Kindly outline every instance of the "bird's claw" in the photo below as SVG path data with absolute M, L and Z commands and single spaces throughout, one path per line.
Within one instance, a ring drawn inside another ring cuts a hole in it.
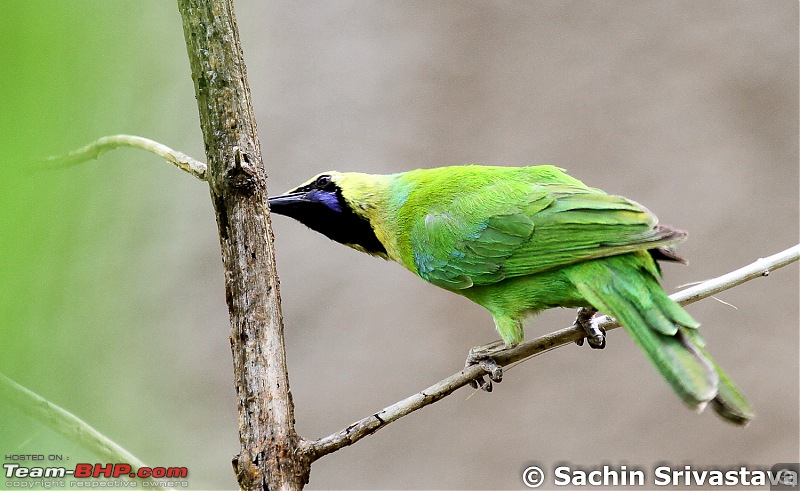
M 503 369 L 493 359 L 489 358 L 476 363 L 486 372 L 488 380 L 483 375 L 470 381 L 470 386 L 476 389 L 480 389 L 491 393 L 493 389 L 493 383 L 498 383 L 502 381 L 503 375 Z
M 606 345 L 605 329 L 601 327 L 597 327 L 593 322 L 592 325 L 596 330 L 591 335 L 587 335 L 588 345 L 593 349 L 604 349 Z
M 472 348 L 469 353 L 464 367 L 467 367 L 478 364 L 486 373 L 489 380 L 486 380 L 484 375 L 479 376 L 469 382 L 471 387 L 483 390 L 487 392 L 491 392 L 493 388 L 492 384 L 501 382 L 503 377 L 503 370 L 501 366 L 497 364 L 492 355 L 500 351 L 504 348 L 504 344 L 500 341 L 483 346 Z
M 503 375 L 503 368 L 499 365 L 493 359 L 489 358 L 481 361 L 479 365 L 487 372 L 489 378 L 492 382 L 499 383 L 502 381 Z
M 597 320 L 593 315 L 597 313 L 597 309 L 587 308 L 580 308 L 574 325 L 582 328 L 586 334 L 585 338 L 583 337 L 575 341 L 577 345 L 582 346 L 586 338 L 587 342 L 592 349 L 603 349 L 606 345 L 605 329 L 597 325 Z

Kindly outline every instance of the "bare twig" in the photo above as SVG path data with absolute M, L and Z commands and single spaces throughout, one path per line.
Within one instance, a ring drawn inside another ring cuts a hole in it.
M 119 134 L 102 137 L 83 147 L 75 150 L 65 155 L 52 156 L 45 159 L 41 162 L 48 166 L 71 166 L 95 158 L 104 153 L 119 148 L 136 148 L 148 151 L 161 157 L 168 162 L 202 180 L 206 180 L 207 168 L 206 164 L 156 141 L 143 137 L 132 135 Z
M 738 285 L 755 278 L 769 275 L 771 271 L 778 269 L 798 260 L 800 253 L 800 244 L 773 255 L 765 258 L 760 258 L 751 264 L 721 276 L 704 281 L 699 284 L 680 291 L 670 296 L 676 301 L 683 305 L 687 305 Z
M 354 423 L 342 430 L 318 440 L 301 442 L 301 450 L 309 455 L 311 461 L 349 445 L 377 431 L 392 422 L 410 413 L 440 400 L 476 378 L 486 374 L 485 370 L 478 365 L 472 365 L 425 389 Z M 796 261 L 800 258 L 800 244 L 774 255 L 760 259 L 749 265 L 726 274 L 673 294 L 669 297 L 683 305 L 703 299 L 757 277 L 767 276 L 772 271 Z M 531 358 L 539 354 L 571 343 L 585 336 L 583 328 L 571 326 L 523 343 L 494 357 L 495 361 L 502 366 Z M 598 325 L 608 331 L 619 327 L 618 321 L 608 316 L 603 316 L 598 319 Z
M 68 411 L 52 403 L 26 388 L 18 384 L 4 375 L 0 373 L 0 399 L 3 403 L 17 408 L 23 413 L 93 453 L 103 461 L 117 463 L 127 463 L 131 465 L 134 471 L 147 465 L 87 423 Z M 161 489 L 166 489 L 159 480 L 151 477 L 143 479 L 156 484 Z

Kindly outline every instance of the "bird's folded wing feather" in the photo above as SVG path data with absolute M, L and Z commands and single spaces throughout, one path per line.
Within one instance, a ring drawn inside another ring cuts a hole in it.
M 439 203 L 421 220 L 413 224 L 410 236 L 414 262 L 419 276 L 443 288 L 454 290 L 495 283 L 506 278 L 535 274 L 587 260 L 673 244 L 685 238 L 682 232 L 658 226 L 656 217 L 638 203 L 593 189 L 569 184 L 528 184 L 515 186 L 493 185 L 471 192 L 461 193 L 451 201 Z

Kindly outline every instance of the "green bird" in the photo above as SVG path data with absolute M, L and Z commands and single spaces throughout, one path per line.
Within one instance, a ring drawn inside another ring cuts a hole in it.
M 333 240 L 363 252 L 396 262 L 430 283 L 463 296 L 489 310 L 502 341 L 476 352 L 486 359 L 502 349 L 511 348 L 523 341 L 523 318 L 554 307 L 584 308 L 577 320 L 587 331 L 591 346 L 604 347 L 605 339 L 587 320 L 598 310 L 616 318 L 688 407 L 701 412 L 709 402 L 716 413 L 729 422 L 745 426 L 755 415 L 738 389 L 706 352 L 696 321 L 664 292 L 658 281 L 661 273 L 656 260 L 684 261 L 671 248 L 686 238 L 686 233 L 660 224 L 655 216 L 639 203 L 589 187 L 555 166 L 506 167 L 469 165 L 422 169 L 387 175 L 332 171 L 320 174 L 287 193 L 269 199 L 271 212 L 292 217 Z

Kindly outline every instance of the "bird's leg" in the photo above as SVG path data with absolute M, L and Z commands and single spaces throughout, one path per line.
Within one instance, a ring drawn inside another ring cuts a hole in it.
M 488 381 L 482 376 L 470 381 L 470 385 L 475 389 L 479 388 L 488 392 L 492 392 L 492 382 L 498 383 L 502 381 L 503 372 L 502 367 L 497 364 L 492 357 L 506 349 L 505 343 L 500 340 L 480 346 L 474 347 L 469 351 L 466 361 L 465 367 L 477 364 L 486 371 L 489 377 Z
M 601 328 L 597 325 L 597 319 L 593 316 L 597 313 L 597 309 L 583 307 L 579 309 L 577 317 L 573 325 L 581 327 L 584 331 L 590 347 L 594 349 L 602 349 L 606 346 L 605 334 L 605 330 Z M 580 338 L 576 342 L 579 346 L 583 345 L 584 338 Z

